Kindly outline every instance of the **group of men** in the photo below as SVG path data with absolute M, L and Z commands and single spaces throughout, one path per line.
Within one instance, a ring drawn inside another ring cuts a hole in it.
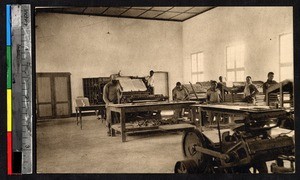
M 226 83 L 223 81 L 223 77 L 221 75 L 219 78 L 219 82 L 212 80 L 210 81 L 211 85 L 206 94 L 206 101 L 209 103 L 219 103 L 223 101 L 223 97 L 222 97 L 221 93 L 224 87 L 226 87 Z M 254 100 L 255 102 L 255 97 L 259 91 L 258 91 L 256 87 L 252 82 L 252 78 L 248 75 L 246 78 L 245 86 L 243 87 L 242 91 L 244 95 L 244 101 L 249 103 L 253 103 Z M 187 90 L 184 86 L 182 86 L 180 82 L 177 82 L 175 87 L 172 91 L 173 100 L 189 100 L 189 94 Z M 274 80 L 274 74 L 273 72 L 269 72 L 267 81 L 263 84 L 263 93 L 266 94 L 267 89 L 271 86 L 278 83 Z M 236 92 L 241 91 L 241 89 L 233 89 L 235 88 L 231 89 L 223 90 L 226 92 L 230 91 L 231 92 Z
M 104 86 L 103 95 L 103 99 L 106 105 L 106 107 L 110 104 L 117 104 L 118 102 L 119 90 L 117 78 L 118 75 L 110 75 L 111 81 Z M 210 81 L 211 85 L 206 94 L 206 101 L 209 103 L 219 103 L 223 101 L 223 98 L 221 94 L 223 88 L 226 87 L 226 83 L 223 81 L 223 77 L 221 75 L 219 78 L 219 82 L 215 81 L 214 80 Z M 255 102 L 255 97 L 259 91 L 258 91 L 256 87 L 252 82 L 252 78 L 248 75 L 246 78 L 245 86 L 243 87 L 244 101 L 250 103 Z M 174 101 L 184 101 L 189 100 L 189 94 L 187 89 L 179 82 L 177 82 L 175 87 L 172 91 L 172 96 Z M 149 76 L 145 77 L 148 90 L 152 95 L 154 92 L 154 72 L 152 69 Z M 274 79 L 274 72 L 269 72 L 267 81 L 263 85 L 263 91 L 265 95 L 267 89 L 271 86 L 278 83 L 272 79 Z M 118 119 L 118 114 L 107 113 L 106 117 L 107 121 L 106 121 L 108 129 L 108 133 L 110 136 L 110 130 L 112 115 L 115 116 L 114 118 Z M 228 91 L 232 92 L 239 91 L 236 89 L 224 89 L 224 91 L 228 93 Z M 174 112 L 179 115 L 181 112 Z

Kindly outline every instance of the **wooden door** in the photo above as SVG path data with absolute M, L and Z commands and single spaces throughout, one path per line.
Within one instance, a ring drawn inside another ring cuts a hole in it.
M 37 90 L 37 117 L 40 119 L 49 118 L 70 117 L 71 113 L 71 96 L 70 77 L 70 73 L 37 73 L 37 80 L 36 84 Z
M 70 75 L 66 75 L 61 74 L 60 76 L 55 76 L 53 77 L 54 85 L 54 95 L 55 103 L 54 101 L 55 116 L 58 117 L 70 117 L 71 113 L 71 102 L 70 83 Z
M 39 74 L 41 73 L 37 74 L 37 80 L 36 85 L 37 93 L 37 110 L 38 118 L 54 118 L 52 99 L 51 84 L 51 76 L 47 76 L 46 74 Z

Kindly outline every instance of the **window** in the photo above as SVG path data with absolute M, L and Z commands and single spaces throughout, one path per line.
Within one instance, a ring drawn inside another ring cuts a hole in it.
M 280 71 L 279 73 L 280 81 L 287 79 L 293 79 L 293 41 L 292 34 L 290 33 L 288 34 L 286 34 L 280 35 L 279 39 L 280 49 L 280 60 L 279 65 Z
M 198 52 L 200 53 L 195 53 L 191 55 L 191 73 L 192 83 L 194 83 L 199 82 L 204 80 L 203 77 L 203 68 L 204 70 L 203 65 L 204 61 L 203 52 Z
M 236 81 L 244 81 L 245 79 L 245 67 L 244 69 L 245 50 L 244 46 L 240 46 L 242 45 L 238 46 L 230 46 L 226 48 L 226 63 L 227 65 L 226 69 L 227 75 L 227 80 L 231 82 Z

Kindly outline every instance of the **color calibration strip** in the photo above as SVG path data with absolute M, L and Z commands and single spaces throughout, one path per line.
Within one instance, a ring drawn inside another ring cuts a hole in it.
M 32 98 L 32 53 L 31 48 L 32 50 L 31 43 L 32 42 L 31 35 L 31 6 L 27 4 L 22 4 L 21 7 L 21 48 L 21 80 L 19 85 L 22 87 L 21 97 L 22 105 L 22 114 L 21 118 L 22 128 L 22 171 L 21 169 L 22 174 L 32 174 L 32 161 L 33 163 L 32 154 L 32 150 L 33 145 L 32 140 L 32 126 L 33 116 L 32 103 L 33 105 Z
M 31 9 L 30 5 L 23 4 L 21 5 L 6 5 L 6 43 L 7 77 L 7 174 L 9 175 L 22 173 L 23 174 L 32 174 L 32 103 L 32 63 L 31 40 Z
M 12 175 L 12 154 L 13 156 L 12 147 L 13 143 L 12 142 L 12 67 L 11 48 L 11 7 L 10 5 L 6 5 L 6 51 L 7 71 L 7 171 L 8 175 Z

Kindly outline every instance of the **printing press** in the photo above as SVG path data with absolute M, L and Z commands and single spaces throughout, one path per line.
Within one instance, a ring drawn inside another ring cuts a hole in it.
M 144 77 L 121 76 L 120 76 L 117 79 L 119 83 L 119 89 L 120 89 L 118 101 L 120 105 L 120 103 L 131 103 L 148 102 L 163 101 L 168 99 L 168 97 L 163 95 L 164 94 L 151 94 L 146 85 L 146 81 Z
M 200 104 L 192 105 L 194 117 L 194 121 L 197 122 L 198 128 L 190 131 L 186 131 L 183 136 L 182 145 L 184 160 L 176 162 L 174 172 L 177 173 L 197 173 L 201 174 L 210 173 L 268 173 L 268 169 L 273 173 L 293 173 L 295 170 L 294 166 L 295 160 L 295 149 L 294 132 L 293 128 L 288 128 L 284 126 L 284 122 L 290 120 L 292 111 L 281 108 L 275 108 L 267 106 L 260 106 L 248 104 L 226 103 L 228 104 Z M 271 163 L 269 168 L 266 165 Z
M 144 77 L 122 76 L 117 78 L 119 85 L 119 93 L 118 100 L 119 104 L 131 103 L 134 104 L 153 104 L 161 102 L 168 100 L 168 96 L 164 96 L 163 94 L 152 94 L 147 87 L 147 82 Z M 163 124 L 176 124 L 177 122 L 176 117 L 173 116 L 173 111 L 169 112 L 165 111 L 143 111 L 141 112 L 135 112 L 127 113 L 126 116 L 127 121 L 130 121 L 132 126 L 139 127 L 156 127 Z

